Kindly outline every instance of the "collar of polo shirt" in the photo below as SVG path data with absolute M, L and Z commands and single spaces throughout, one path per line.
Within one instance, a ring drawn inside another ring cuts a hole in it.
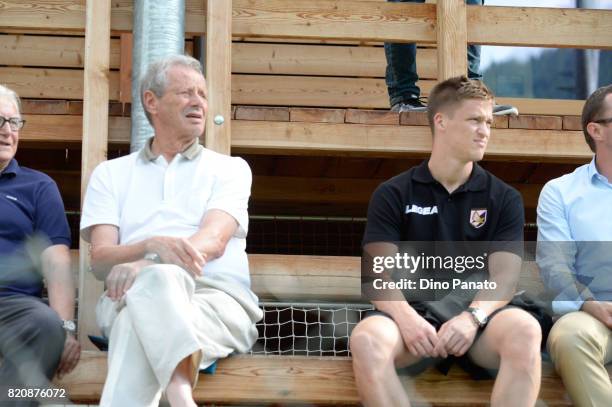
M 487 185 L 487 178 L 484 169 L 474 162 L 472 171 L 466 183 L 461 186 L 469 191 L 481 191 L 486 189 Z M 433 184 L 438 182 L 432 175 L 428 167 L 428 160 L 425 160 L 416 168 L 413 177 L 415 181 L 426 184 Z
M 192 160 L 198 157 L 201 152 L 202 152 L 203 148 L 199 143 L 198 139 L 194 139 L 193 143 L 192 143 L 184 150 L 180 154 L 189 160 Z M 152 150 L 152 143 L 155 137 L 150 137 L 147 141 L 141 151 L 140 157 L 144 160 L 153 161 L 158 158 L 160 154 L 156 155 Z
M 0 176 L 7 175 L 11 175 L 16 176 L 20 170 L 20 168 L 16 159 L 14 157 L 4 169 L 0 171 Z

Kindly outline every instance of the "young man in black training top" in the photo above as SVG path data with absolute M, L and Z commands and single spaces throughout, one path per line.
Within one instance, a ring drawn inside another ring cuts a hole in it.
M 535 317 L 519 307 L 510 305 L 520 273 L 524 218 L 522 199 L 518 192 L 476 164 L 483 156 L 490 136 L 494 96 L 482 82 L 457 76 L 438 84 L 430 95 L 428 117 L 433 136 L 432 154 L 427 161 L 381 184 L 371 198 L 364 240 L 364 252 L 393 254 L 399 252 L 396 242 L 437 241 L 473 241 L 488 242 L 487 265 L 489 282 L 497 285 L 496 290 L 481 290 L 463 300 L 450 296 L 440 301 L 410 301 L 391 292 L 383 300 L 372 300 L 377 309 L 357 325 L 351 336 L 351 348 L 356 382 L 362 402 L 367 406 L 403 406 L 411 404 L 396 374 L 396 367 L 407 367 L 427 358 L 438 358 L 448 365 L 454 358 L 467 370 L 476 376 L 489 370 L 499 370 L 491 398 L 491 405 L 534 406 L 539 391 L 541 371 L 540 349 L 542 330 Z

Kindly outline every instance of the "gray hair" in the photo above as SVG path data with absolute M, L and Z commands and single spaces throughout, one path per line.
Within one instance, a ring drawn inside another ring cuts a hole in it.
M 199 61 L 192 57 L 184 55 L 171 55 L 155 61 L 150 64 L 140 81 L 140 91 L 141 103 L 145 114 L 149 122 L 152 124 L 150 115 L 144 104 L 144 94 L 147 90 L 153 92 L 157 97 L 161 97 L 165 92 L 167 84 L 167 74 L 170 68 L 177 66 L 181 66 L 192 69 L 197 72 L 203 75 L 202 67 Z
M 20 114 L 21 111 L 21 104 L 20 99 L 16 92 L 5 86 L 1 85 L 0 86 L 0 100 L 7 100 L 12 103 L 17 109 Z

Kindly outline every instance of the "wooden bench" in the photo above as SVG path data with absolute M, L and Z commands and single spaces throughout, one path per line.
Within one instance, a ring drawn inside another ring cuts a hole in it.
M 228 358 L 219 362 L 216 373 L 212 375 L 202 374 L 195 392 L 197 403 L 242 404 L 358 404 L 350 357 L 282 356 L 241 355 Z M 250 255 L 252 286 L 262 301 L 322 303 L 336 302 L 349 303 L 361 303 L 360 284 L 360 259 L 355 257 L 275 255 Z M 493 380 L 473 381 L 460 368 L 454 367 L 448 376 L 443 376 L 433 368 L 418 376 L 402 378 L 408 391 L 414 399 L 434 405 L 473 406 L 488 405 Z M 106 373 L 106 356 L 103 352 L 83 351 L 82 360 L 75 371 L 55 383 L 65 389 L 73 402 L 92 403 L 99 400 Z M 544 363 L 540 399 L 549 406 L 571 406 L 560 379 L 549 363 Z M 535 293 L 543 288 L 537 269 L 533 262 L 525 262 L 519 288 Z

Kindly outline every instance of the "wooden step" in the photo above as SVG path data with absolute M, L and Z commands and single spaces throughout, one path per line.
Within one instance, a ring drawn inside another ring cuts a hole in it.
M 224 404 L 280 404 L 357 405 L 359 400 L 356 389 L 350 358 L 342 357 L 262 356 L 243 355 L 230 357 L 219 362 L 216 373 L 212 375 L 201 374 L 194 394 L 197 403 Z M 458 367 L 453 367 L 447 377 L 432 368 L 415 377 L 402 376 L 402 381 L 412 399 L 419 403 L 429 403 L 434 406 L 488 406 L 493 383 L 493 380 L 474 381 Z M 58 386 L 66 389 L 72 402 L 94 403 L 99 400 L 107 369 L 105 353 L 92 351 L 82 352 L 81 360 L 75 371 L 54 383 Z M 562 383 L 550 364 L 543 363 L 542 384 L 539 399 L 548 406 L 571 406 Z

